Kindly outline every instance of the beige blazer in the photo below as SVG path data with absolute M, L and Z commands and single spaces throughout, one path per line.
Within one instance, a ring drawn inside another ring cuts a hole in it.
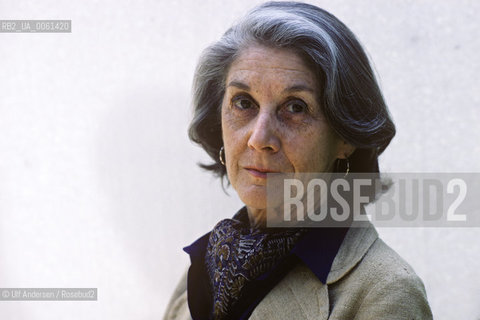
M 301 264 L 292 269 L 264 298 L 254 310 L 249 319 L 254 320 L 330 319 L 340 320 L 353 319 L 361 320 L 366 319 L 433 319 L 423 283 L 408 264 L 379 238 L 377 232 L 370 223 L 365 223 L 363 228 L 350 228 L 335 258 L 325 285 L 307 267 Z M 185 274 L 174 293 L 165 313 L 164 320 L 191 320 L 187 302 L 186 278 Z

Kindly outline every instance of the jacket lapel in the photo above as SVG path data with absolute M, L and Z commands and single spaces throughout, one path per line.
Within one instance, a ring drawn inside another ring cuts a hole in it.
M 368 250 L 378 237 L 378 233 L 370 222 L 366 221 L 367 222 L 356 222 L 352 225 L 347 233 L 343 242 L 334 260 L 329 274 L 327 278 L 327 285 L 336 282 L 344 276 L 357 265 L 364 256 Z
M 295 268 L 269 292 L 262 301 L 255 309 L 249 319 L 254 320 L 267 319 L 278 320 L 305 319 L 312 320 L 327 319 L 329 311 L 328 294 L 327 286 L 317 279 L 315 275 L 305 265 L 300 265 Z

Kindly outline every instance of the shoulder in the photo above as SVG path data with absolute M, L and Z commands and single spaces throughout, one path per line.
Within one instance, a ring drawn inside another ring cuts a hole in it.
M 367 283 L 371 285 L 373 281 L 383 280 L 384 281 L 394 281 L 398 279 L 410 279 L 413 283 L 420 284 L 421 281 L 410 265 L 381 239 L 377 238 L 372 244 L 365 254 L 355 267 L 351 269 L 351 274 L 359 278 L 358 280 L 366 281 Z M 345 277 L 352 276 L 346 273 Z
M 329 285 L 329 293 L 332 315 L 337 313 L 342 316 L 332 318 L 346 318 L 351 317 L 357 319 L 386 318 L 391 319 L 431 319 L 432 317 L 423 283 L 409 264 L 379 238 L 373 242 L 359 262 L 341 278 Z
M 349 230 L 336 256 L 327 279 L 327 284 L 332 284 L 347 277 L 350 281 L 357 280 L 365 284 L 371 284 L 371 281 L 380 280 L 394 280 L 398 278 L 407 278 L 421 285 L 421 281 L 415 273 L 411 266 L 381 239 L 380 239 L 376 230 L 370 222 L 362 222 Z
M 302 263 L 292 270 L 265 298 L 259 306 L 263 311 L 263 318 L 273 310 L 281 310 L 286 314 L 290 313 L 303 314 L 303 319 L 355 319 L 359 320 L 368 319 L 433 319 L 428 303 L 424 285 L 411 266 L 381 239 L 372 225 L 368 223 L 363 227 L 351 229 L 347 234 L 334 261 L 325 285 Z
M 377 238 L 365 255 L 358 267 L 360 273 L 361 272 L 367 276 L 386 281 L 394 281 L 398 279 L 408 279 L 413 283 L 423 285 L 420 279 L 416 274 L 412 267 L 396 252 L 381 239 Z

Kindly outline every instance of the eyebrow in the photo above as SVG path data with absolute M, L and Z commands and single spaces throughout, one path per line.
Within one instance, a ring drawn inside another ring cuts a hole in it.
M 315 94 L 315 90 L 314 90 L 308 86 L 301 84 L 296 84 L 285 89 L 283 92 L 296 92 L 307 91 Z M 226 86 L 229 87 L 236 87 L 243 90 L 250 91 L 251 89 L 248 85 L 242 82 L 233 80 Z
M 247 85 L 241 82 L 233 80 L 226 86 L 228 87 L 232 86 L 243 90 L 250 91 L 250 87 Z

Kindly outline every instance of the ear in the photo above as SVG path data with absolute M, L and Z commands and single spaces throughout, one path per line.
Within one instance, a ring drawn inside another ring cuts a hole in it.
M 340 140 L 340 145 L 338 149 L 337 158 L 340 159 L 346 159 L 351 156 L 351 155 L 355 150 L 356 148 L 351 144 L 344 140 Z

